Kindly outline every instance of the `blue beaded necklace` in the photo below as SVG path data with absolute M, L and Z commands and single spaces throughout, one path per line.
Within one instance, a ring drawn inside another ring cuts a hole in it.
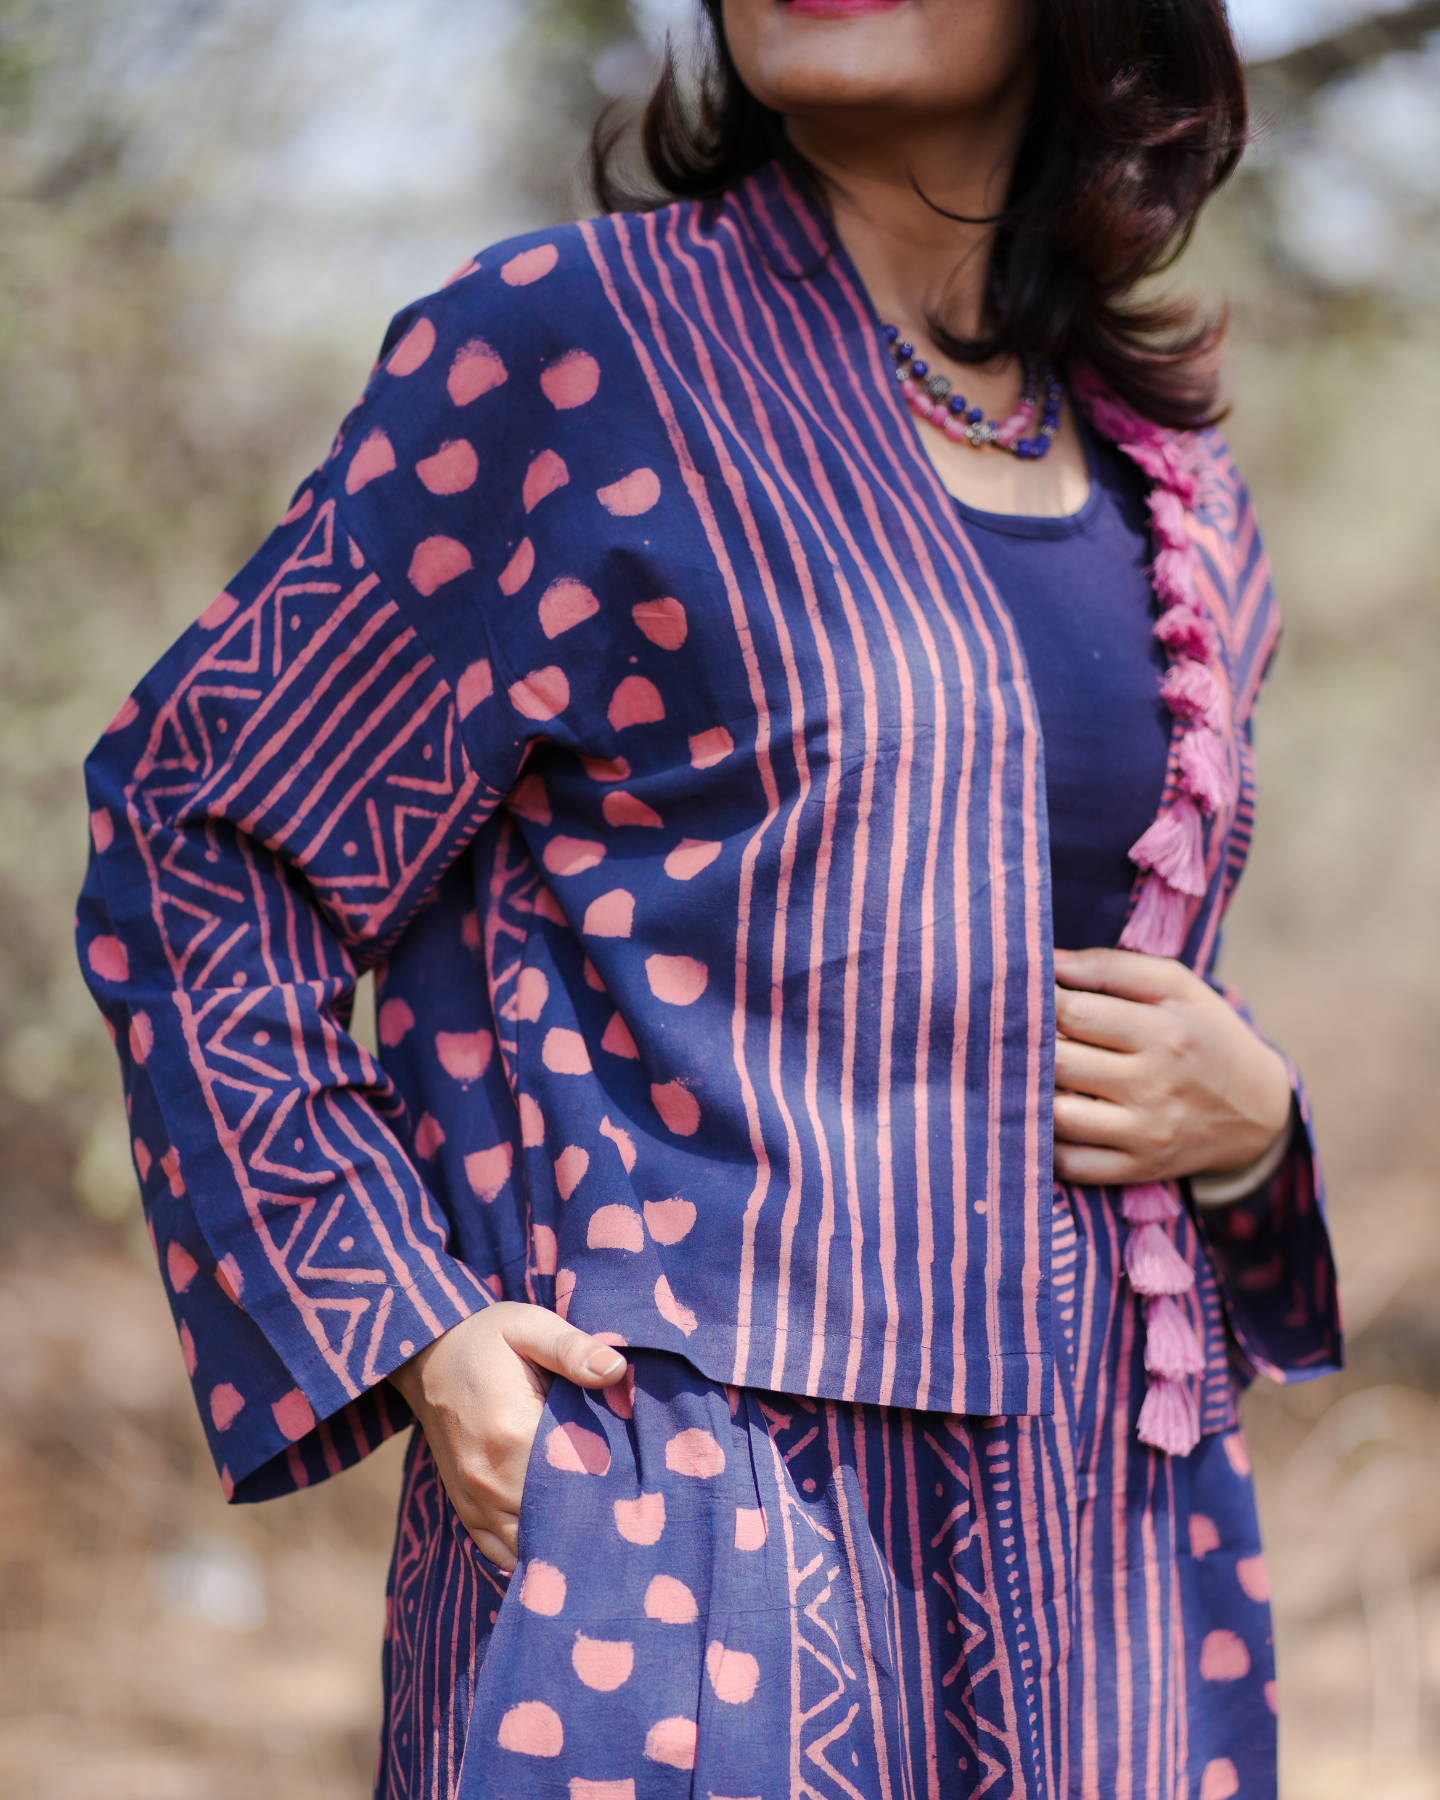
M 886 324 L 882 329 L 895 361 L 898 381 L 912 413 L 941 430 L 951 442 L 965 441 L 977 448 L 993 445 L 1022 459 L 1037 460 L 1047 453 L 1059 427 L 1065 387 L 1054 367 L 1028 355 L 1022 356 L 1023 392 L 1016 410 L 1004 421 L 986 420 L 983 408 L 970 406 L 945 375 L 932 371 L 910 343 L 901 340 L 898 327 Z M 1035 435 L 1023 436 L 1039 409 L 1041 424 Z

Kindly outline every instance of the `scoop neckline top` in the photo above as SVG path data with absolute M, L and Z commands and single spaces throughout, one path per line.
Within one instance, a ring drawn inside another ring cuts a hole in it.
M 952 495 L 952 499 L 962 519 L 981 528 L 1012 537 L 1027 539 L 1062 539 L 1080 534 L 1093 524 L 1103 503 L 1106 484 L 1100 477 L 1097 462 L 1102 450 L 1087 421 L 1081 418 L 1079 422 L 1085 449 L 1089 482 L 1085 499 L 1076 511 L 1063 515 L 1029 515 L 983 510 Z

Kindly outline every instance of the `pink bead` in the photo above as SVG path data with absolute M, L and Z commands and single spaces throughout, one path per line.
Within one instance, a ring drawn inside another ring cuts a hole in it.
M 1033 405 L 1026 405 L 1022 403 L 1002 426 L 996 441 L 1000 444 L 1007 447 L 1015 442 L 1027 429 L 1033 418 L 1035 409 Z
M 908 401 L 913 401 L 920 391 L 918 383 L 912 378 L 907 377 L 900 382 L 900 391 Z
M 951 442 L 958 442 L 963 439 L 965 428 L 961 420 L 954 415 L 950 415 L 946 419 L 943 427 L 944 433 Z

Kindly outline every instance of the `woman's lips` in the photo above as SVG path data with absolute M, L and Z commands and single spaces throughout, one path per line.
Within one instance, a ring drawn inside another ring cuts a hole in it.
M 781 0 L 786 10 L 796 14 L 820 17 L 847 17 L 898 10 L 908 0 Z

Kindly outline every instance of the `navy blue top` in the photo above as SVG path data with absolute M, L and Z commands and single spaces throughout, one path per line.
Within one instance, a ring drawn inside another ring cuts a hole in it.
M 965 525 L 1017 626 L 1040 716 L 1044 745 L 1056 946 L 1069 949 L 1117 945 L 1136 872 L 1127 850 L 1154 820 L 1162 795 L 1171 729 L 1170 716 L 1158 694 L 1166 658 L 1152 634 L 1156 613 L 1147 565 L 1152 556 L 1143 478 L 1124 455 L 1083 427 L 1091 475 L 1088 497 L 1078 512 L 1062 518 L 988 513 L 956 501 Z

